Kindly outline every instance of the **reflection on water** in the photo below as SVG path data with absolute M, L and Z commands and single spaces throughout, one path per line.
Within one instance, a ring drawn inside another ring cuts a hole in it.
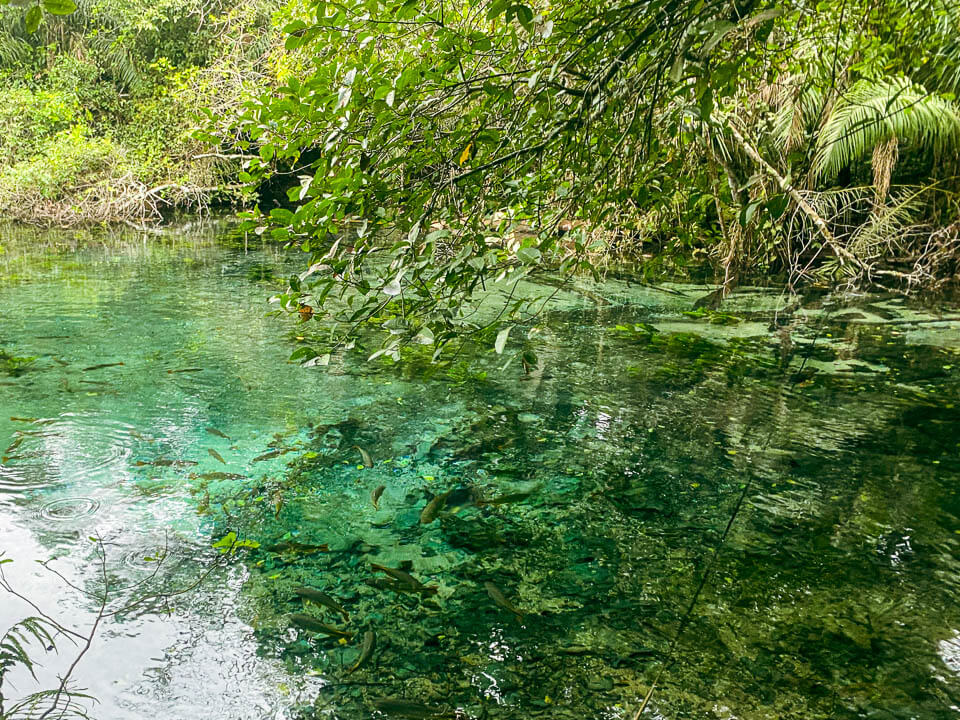
M 0 447 L 0 548 L 17 559 L 9 573 L 29 595 L 80 627 L 91 619 L 92 600 L 27 562 L 50 558 L 78 591 L 98 587 L 89 536 L 102 537 L 114 588 L 188 588 L 207 567 L 215 570 L 199 589 L 111 616 L 77 678 L 101 699 L 97 717 L 286 717 L 632 718 L 655 678 L 661 678 L 644 716 L 670 718 L 939 718 L 960 714 L 957 630 L 960 620 L 960 504 L 958 485 L 960 310 L 931 311 L 893 297 L 811 298 L 797 311 L 778 294 L 747 288 L 720 313 L 689 312 L 704 287 L 654 288 L 613 279 L 586 292 L 564 291 L 528 339 L 543 363 L 529 374 L 491 351 L 438 368 L 416 353 L 398 368 L 366 364 L 372 346 L 334 357 L 329 368 L 303 369 L 286 362 L 288 321 L 267 314 L 271 282 L 297 266 L 274 251 L 230 246 L 205 225 L 148 238 L 9 237 L 0 270 Z M 2 627 L 26 613 L 24 606 L 0 603 Z M 224 537 L 242 541 L 240 551 L 210 547 Z

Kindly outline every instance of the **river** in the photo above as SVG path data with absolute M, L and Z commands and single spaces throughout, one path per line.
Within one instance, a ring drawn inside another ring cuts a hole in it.
M 6 704 L 58 683 L 97 621 L 92 643 L 71 674 L 71 685 L 96 699 L 75 698 L 94 718 L 327 718 L 404 717 L 632 719 L 647 697 L 644 718 L 956 718 L 960 713 L 960 308 L 884 295 L 812 293 L 799 305 L 777 289 L 741 288 L 718 312 L 690 310 L 709 287 L 681 282 L 647 285 L 620 274 L 597 284 L 581 280 L 556 295 L 534 327 L 514 330 L 503 354 L 477 348 L 438 368 L 423 348 L 401 363 L 366 360 L 375 344 L 336 353 L 327 366 L 304 368 L 287 360 L 306 327 L 267 301 L 304 260 L 234 234 L 225 223 L 187 221 L 160 231 L 45 232 L 7 226 L 0 235 L 0 479 L 0 549 L 6 581 L 22 598 L 0 590 L 0 632 L 39 610 L 79 635 L 56 634 L 53 651 L 32 643 L 38 678 L 14 668 L 0 687 Z M 536 351 L 540 366 L 526 370 L 513 356 L 522 347 Z M 325 593 L 343 612 L 309 599 L 309 589 Z M 521 292 L 548 296 L 556 287 L 528 283 Z

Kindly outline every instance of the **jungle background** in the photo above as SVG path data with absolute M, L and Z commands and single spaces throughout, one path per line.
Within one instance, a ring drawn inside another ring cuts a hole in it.
M 710 312 L 745 274 L 774 277 L 793 289 L 811 284 L 877 286 L 902 292 L 943 288 L 954 279 L 960 238 L 957 149 L 960 142 L 960 6 L 948 0 L 845 0 L 841 3 L 674 0 L 599 3 L 427 2 L 248 0 L 239 4 L 199 1 L 46 0 L 40 3 L 7 3 L 0 17 L 0 70 L 4 78 L 0 120 L 0 213 L 20 220 L 59 225 L 112 222 L 149 224 L 175 208 L 203 211 L 223 204 L 243 209 L 244 229 L 305 252 L 303 272 L 279 298 L 285 309 L 322 322 L 323 332 L 300 349 L 298 359 L 319 363 L 372 321 L 383 329 L 383 354 L 394 357 L 413 343 L 443 348 L 468 336 L 493 341 L 494 326 L 475 327 L 461 312 L 490 279 L 511 282 L 539 272 L 595 273 L 624 260 L 638 260 L 647 278 L 693 265 L 707 266 L 719 289 L 700 304 Z M 500 319 L 522 321 L 534 311 L 517 302 Z

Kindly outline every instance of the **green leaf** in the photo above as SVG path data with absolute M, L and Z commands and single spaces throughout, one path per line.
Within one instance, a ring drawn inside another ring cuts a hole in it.
M 518 250 L 516 254 L 518 259 L 525 264 L 532 264 L 537 262 L 541 259 L 542 255 L 538 248 L 531 247 L 523 247 Z
M 506 327 L 499 332 L 496 338 L 494 347 L 496 354 L 502 354 L 509 335 L 511 331 L 512 327 Z
M 45 11 L 54 15 L 69 15 L 76 11 L 77 6 L 74 0 L 43 0 L 42 4 Z
M 487 13 L 487 19 L 490 20 L 494 19 L 506 11 L 510 4 L 510 0 L 495 0 L 490 6 Z
M 32 33 L 36 32 L 42 19 L 42 11 L 39 5 L 37 5 L 30 8 L 26 14 L 25 19 L 25 25 L 27 32 Z

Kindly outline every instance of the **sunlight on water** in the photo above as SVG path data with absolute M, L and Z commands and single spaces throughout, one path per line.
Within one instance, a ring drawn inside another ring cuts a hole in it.
M 0 261 L 0 501 L 0 550 L 16 561 L 3 567 L 15 587 L 69 627 L 88 628 L 105 578 L 115 603 L 75 679 L 101 702 L 91 710 L 99 718 L 300 718 L 319 717 L 632 718 L 655 678 L 661 677 L 644 718 L 934 718 L 955 716 L 960 694 L 960 504 L 959 417 L 960 310 L 938 313 L 895 297 L 811 298 L 792 315 L 782 294 L 746 287 L 719 313 L 689 312 L 703 286 L 632 284 L 620 279 L 563 292 L 527 340 L 543 360 L 530 374 L 486 350 L 439 369 L 417 354 L 398 368 L 364 362 L 375 345 L 340 354 L 324 369 L 288 364 L 294 320 L 273 316 L 267 299 L 299 265 L 276 249 L 246 248 L 219 225 L 190 225 L 150 237 L 7 232 Z M 0 628 L 30 613 L 24 602 L 0 600 Z M 64 668 L 51 652 L 39 679 L 48 688 Z M 231 555 L 212 546 L 230 534 L 247 545 Z M 91 536 L 100 539 L 107 558 L 101 566 Z M 48 559 L 61 578 L 31 561 Z

